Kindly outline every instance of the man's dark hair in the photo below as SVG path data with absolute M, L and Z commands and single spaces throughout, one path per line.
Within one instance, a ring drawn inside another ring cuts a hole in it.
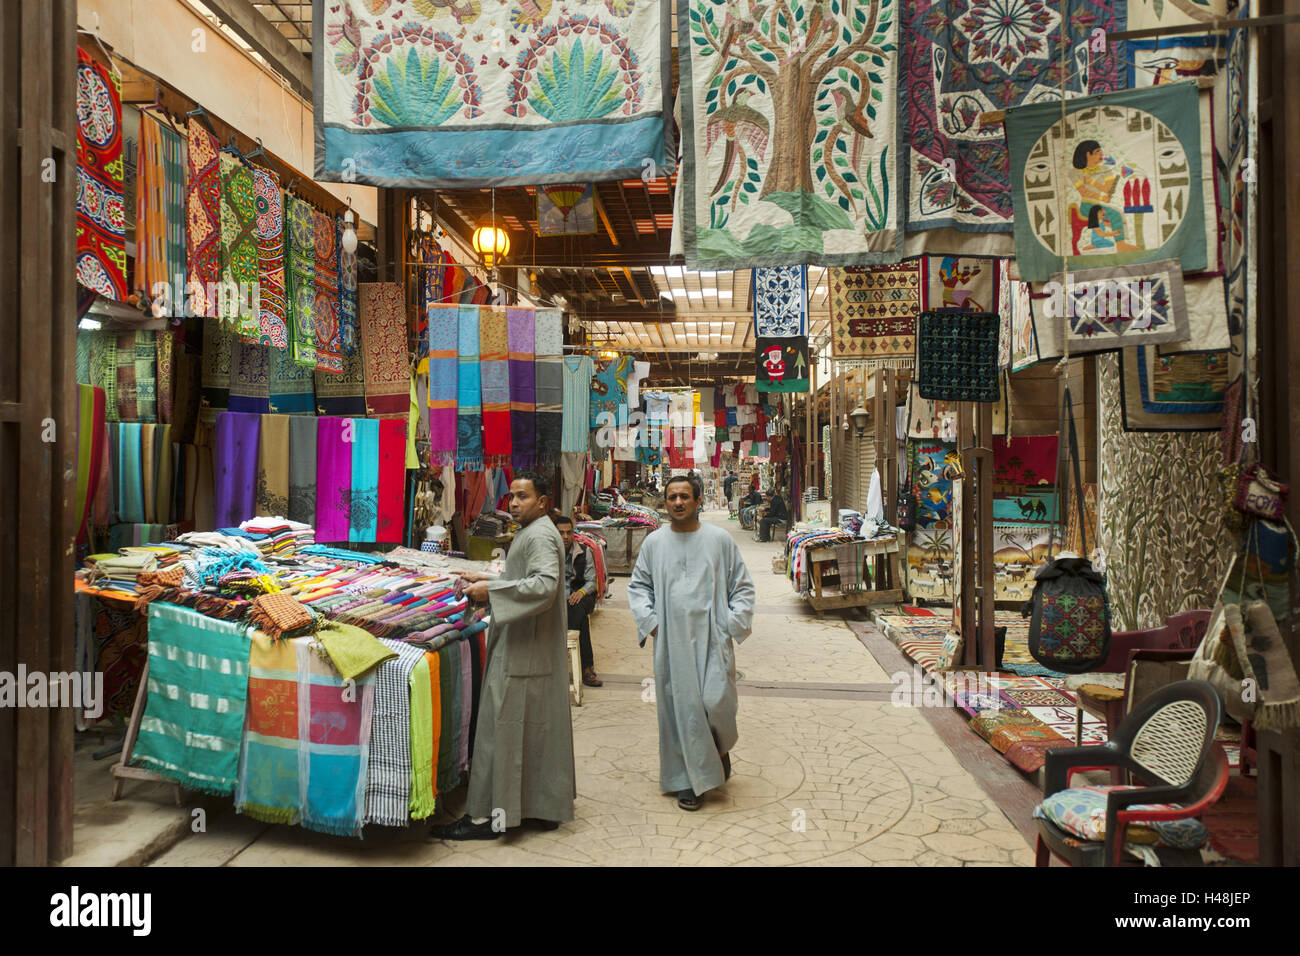
M 702 482 L 696 477 L 688 474 L 679 474 L 669 478 L 664 487 L 665 498 L 667 495 L 669 486 L 675 483 L 682 482 L 687 483 L 691 486 L 695 500 L 701 500 L 703 496 Z
M 553 518 L 553 522 L 557 527 L 563 525 L 576 526 L 572 518 L 568 515 L 559 515 Z
M 552 492 L 552 484 L 550 479 L 534 471 L 526 470 L 514 472 L 513 481 L 526 480 L 530 481 L 537 496 L 545 496 L 550 497 Z

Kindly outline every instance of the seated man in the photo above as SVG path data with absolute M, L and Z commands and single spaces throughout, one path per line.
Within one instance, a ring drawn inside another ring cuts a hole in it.
M 594 669 L 594 657 L 590 637 L 589 616 L 595 606 L 597 595 L 597 586 L 594 560 L 585 546 L 575 541 L 573 520 L 566 516 L 561 516 L 554 523 L 562 538 L 566 557 L 566 592 L 568 607 L 567 629 L 578 630 L 583 684 L 590 687 L 601 687 L 604 683 L 599 680 Z
M 768 511 L 759 524 L 759 542 L 770 542 L 773 525 L 780 523 L 788 523 L 788 512 L 783 498 L 779 489 L 774 489 L 771 495 Z
M 742 528 L 751 528 L 758 508 L 763 502 L 763 496 L 756 488 L 742 499 L 740 515 Z

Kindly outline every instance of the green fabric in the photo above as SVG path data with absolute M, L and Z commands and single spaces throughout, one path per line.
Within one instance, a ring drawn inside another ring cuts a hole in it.
M 336 669 L 344 680 L 356 679 L 384 661 L 395 658 L 399 655 L 384 645 L 370 633 L 356 626 L 333 622 L 317 632 L 316 636 L 325 649 Z
M 412 770 L 410 810 L 412 819 L 424 819 L 432 815 L 435 809 L 435 796 L 433 786 L 433 757 L 431 673 L 427 658 L 422 656 L 410 675 L 411 696 L 410 701 L 410 733 Z
M 239 757 L 245 717 L 251 642 L 242 624 L 207 617 L 191 609 L 156 601 L 149 605 L 148 695 L 133 758 L 138 763 L 187 788 L 222 795 L 233 794 L 237 780 Z
M 439 660 L 441 725 L 436 776 L 436 793 L 448 793 L 458 785 L 458 777 L 454 765 L 458 755 L 459 703 L 461 679 L 457 650 L 460 642 L 455 641 L 438 650 Z

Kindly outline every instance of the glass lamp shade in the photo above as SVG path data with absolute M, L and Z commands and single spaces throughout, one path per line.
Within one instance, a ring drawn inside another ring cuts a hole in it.
M 472 245 L 475 251 L 482 259 L 485 267 L 489 269 L 493 268 L 498 260 L 504 259 L 508 255 L 510 248 L 510 239 L 508 233 L 503 229 L 491 223 L 487 223 L 478 227 L 472 235 Z

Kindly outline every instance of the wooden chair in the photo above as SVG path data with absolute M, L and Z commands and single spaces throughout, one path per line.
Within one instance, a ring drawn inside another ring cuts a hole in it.
M 577 629 L 567 630 L 567 647 L 570 658 L 570 689 L 576 706 L 582 706 L 582 671 L 580 649 L 580 633 Z

